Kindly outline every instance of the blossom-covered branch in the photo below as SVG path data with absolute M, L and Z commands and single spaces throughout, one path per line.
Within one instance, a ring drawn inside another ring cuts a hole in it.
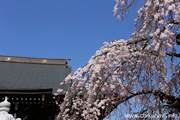
M 178 63 L 179 54 L 176 49 L 176 35 L 179 29 L 180 13 L 180 0 L 144 0 L 144 6 L 142 6 L 138 12 L 138 15 L 135 21 L 135 31 L 129 40 L 115 40 L 111 42 L 105 42 L 101 48 L 91 58 L 86 65 L 69 75 L 67 77 L 61 84 L 72 84 L 67 92 L 63 102 L 60 106 L 60 112 L 58 118 L 61 119 L 101 119 L 110 113 L 115 108 L 123 110 L 120 114 L 123 114 L 127 112 L 131 112 L 138 106 L 143 106 L 143 108 L 148 108 L 153 107 L 155 113 L 158 109 L 157 104 L 163 104 L 161 106 L 165 103 L 173 107 L 172 104 L 177 100 L 180 93 L 180 83 L 179 81 L 180 77 Z M 132 5 L 136 1 L 124 0 L 116 0 L 116 4 L 114 8 L 115 16 L 123 16 L 125 9 Z M 57 95 L 64 91 L 60 88 L 55 95 Z M 163 110 L 169 112 L 173 110 L 164 107 Z M 157 96 L 161 97 L 161 102 L 157 103 Z M 177 110 L 177 105 L 173 108 Z M 166 62 L 169 58 L 170 62 Z M 124 106 L 127 109 L 123 109 Z M 152 112 L 148 111 L 152 114 Z

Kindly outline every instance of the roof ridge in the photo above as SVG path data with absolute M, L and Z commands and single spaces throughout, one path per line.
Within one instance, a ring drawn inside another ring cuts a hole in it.
M 11 62 L 26 63 L 32 63 L 47 64 L 51 64 L 66 65 L 67 67 L 68 61 L 69 60 L 71 59 L 58 59 L 46 58 L 42 58 L 28 57 L 11 56 L 6 56 L 0 55 L 0 61 L 7 62 Z

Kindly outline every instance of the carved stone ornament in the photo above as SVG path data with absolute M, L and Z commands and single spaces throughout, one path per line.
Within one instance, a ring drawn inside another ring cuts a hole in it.
M 0 120 L 22 120 L 19 118 L 15 119 L 12 115 L 8 113 L 10 110 L 11 103 L 6 100 L 9 98 L 5 97 L 5 100 L 2 102 L 0 102 Z

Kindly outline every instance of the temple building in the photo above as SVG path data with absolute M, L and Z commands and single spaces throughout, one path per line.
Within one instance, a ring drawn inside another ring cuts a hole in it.
M 10 103 L 11 103 L 10 112 L 8 112 L 14 116 L 14 118 L 20 118 L 23 120 L 55 120 L 59 109 L 55 102 L 57 98 L 55 100 L 53 95 L 57 90 L 57 89 L 61 87 L 67 90 L 68 89 L 68 85 L 64 86 L 60 86 L 59 82 L 63 81 L 66 76 L 70 73 L 71 73 L 71 67 L 68 66 L 68 60 L 70 59 L 55 59 L 35 58 L 25 57 L 5 56 L 0 56 L 0 102 L 4 100 L 5 96 L 7 96 Z M 65 94 L 66 93 L 62 93 L 58 98 L 58 101 L 62 101 Z

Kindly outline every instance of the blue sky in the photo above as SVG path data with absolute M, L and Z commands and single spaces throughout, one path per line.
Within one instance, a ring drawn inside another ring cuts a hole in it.
M 134 18 L 136 17 L 137 13 L 138 6 L 134 6 L 130 13 L 123 22 L 118 22 L 113 15 L 113 8 L 115 4 L 114 0 L 50 0 L 1 0 L 0 3 L 0 55 L 31 57 L 49 58 L 72 59 L 69 62 L 69 66 L 71 66 L 73 71 L 87 63 L 91 56 L 102 46 L 103 42 L 108 42 L 117 39 L 126 39 L 130 38 L 134 28 Z
M 0 0 L 0 55 L 18 56 L 27 57 L 50 58 L 66 59 L 70 59 L 69 64 L 72 68 L 72 72 L 86 64 L 90 58 L 103 44 L 103 42 L 109 42 L 116 39 L 129 39 L 134 29 L 134 20 L 137 15 L 137 11 L 139 8 L 140 4 L 134 6 L 131 10 L 128 16 L 126 16 L 124 22 L 118 22 L 113 15 L 113 8 L 115 4 L 115 0 Z
M 128 15 L 123 22 L 118 22 L 113 15 L 113 8 L 115 4 L 115 0 L 0 0 L 0 55 L 17 56 L 27 57 L 50 58 L 67 59 L 71 59 L 68 64 L 72 67 L 72 72 L 86 64 L 90 58 L 103 44 L 103 42 L 109 42 L 116 39 L 128 39 L 133 32 L 134 26 L 134 20 L 137 14 L 138 6 L 134 6 Z

